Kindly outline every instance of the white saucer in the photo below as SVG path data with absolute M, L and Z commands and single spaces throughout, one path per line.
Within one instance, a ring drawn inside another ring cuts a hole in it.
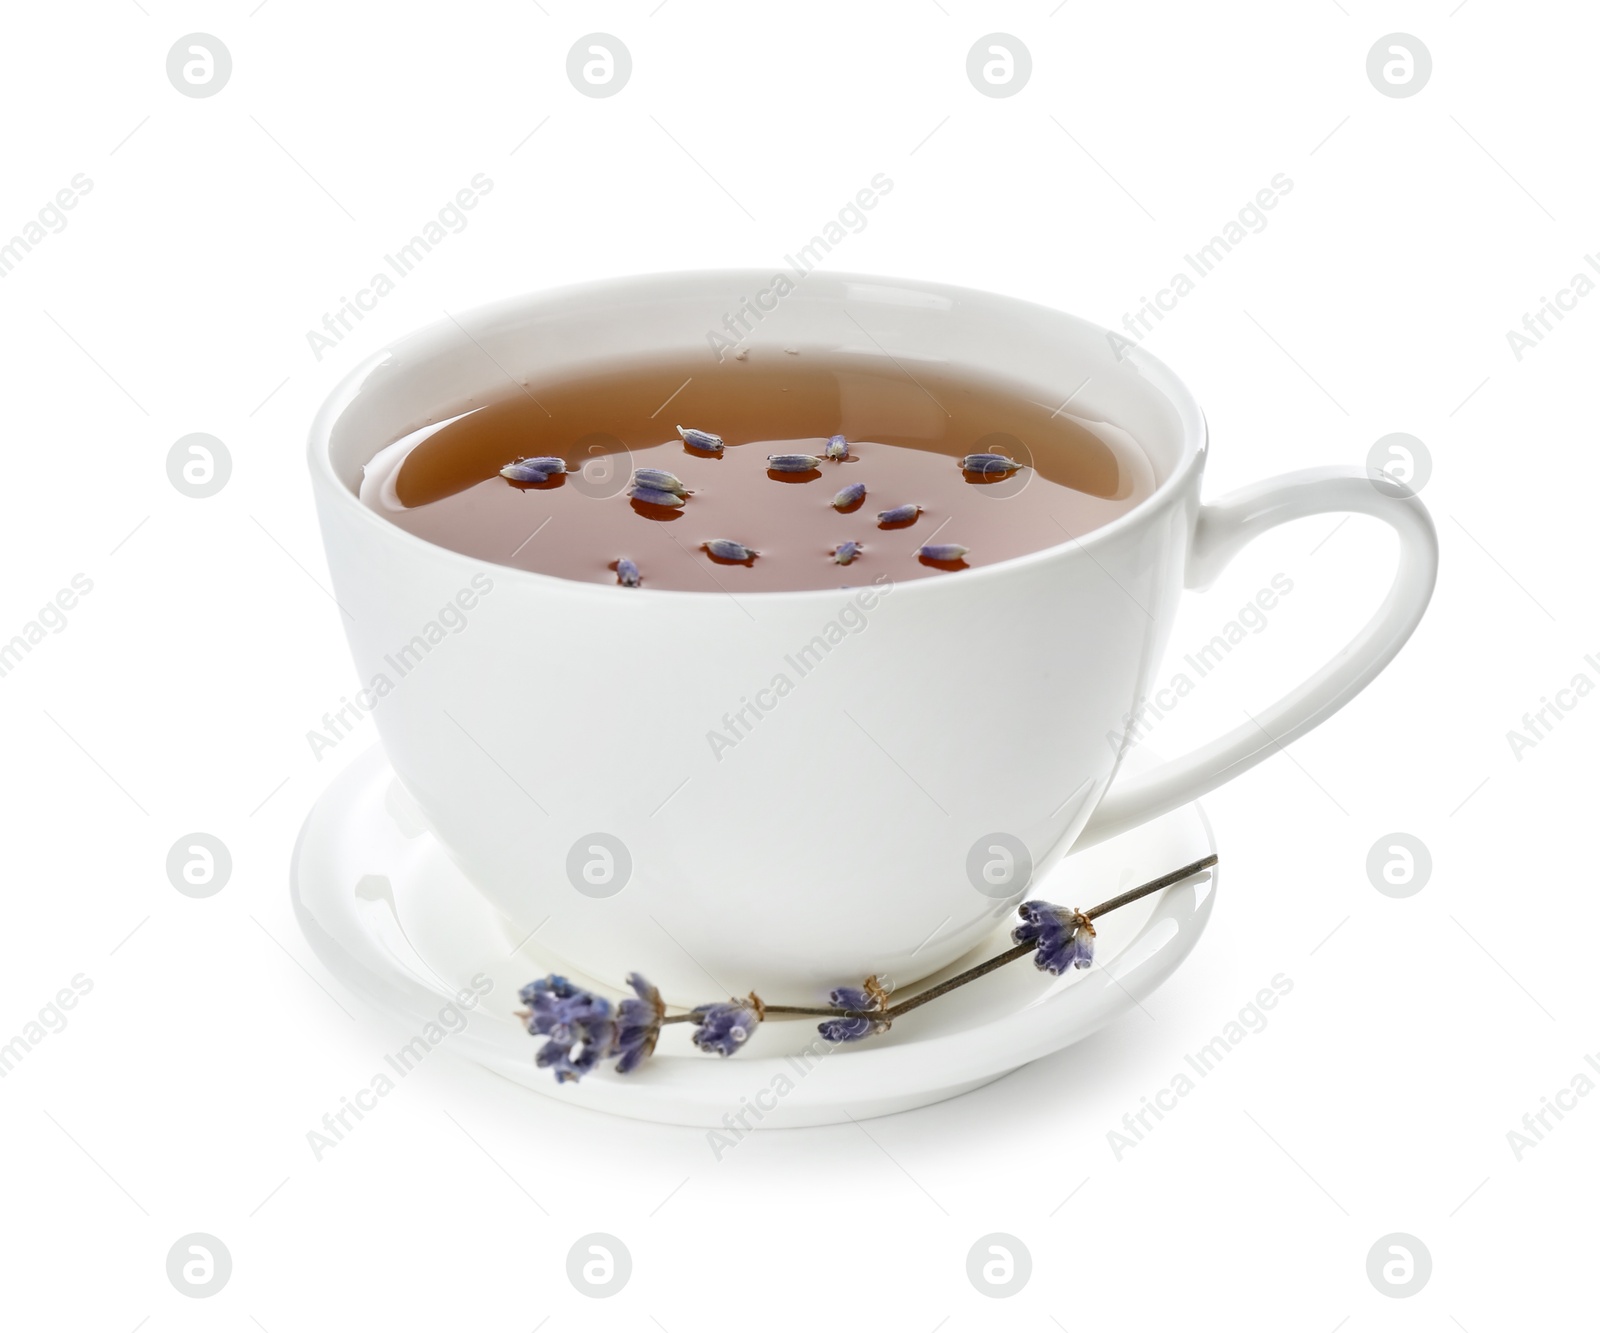
M 1215 869 L 1099 919 L 1094 967 L 1053 979 L 1022 959 L 903 1017 L 889 1034 L 829 1049 L 818 1039 L 814 1018 L 768 1019 L 740 1053 L 725 1059 L 695 1050 L 686 1024 L 668 1025 L 654 1055 L 628 1076 L 605 1066 L 575 1083 L 559 1084 L 533 1061 L 539 1044 L 513 1015 L 522 984 L 553 971 L 616 998 L 622 979 L 590 980 L 526 942 L 468 882 L 431 836 L 376 745 L 339 776 L 310 811 L 292 857 L 291 892 L 298 920 L 313 949 L 338 980 L 406 1028 L 395 1049 L 416 1039 L 454 1051 L 538 1092 L 577 1105 L 650 1121 L 729 1129 L 822 1125 L 887 1114 L 954 1097 L 1082 1039 L 1139 1003 L 1170 975 L 1195 945 L 1214 905 Z M 1036 876 L 1028 897 L 1083 908 L 1216 851 L 1210 827 L 1196 803 L 1068 858 Z M 993 936 L 927 984 L 1008 948 L 1015 912 L 998 914 Z M 446 1006 L 478 973 L 493 983 L 462 1025 Z M 1126 767 L 1137 772 L 1151 761 L 1135 751 Z

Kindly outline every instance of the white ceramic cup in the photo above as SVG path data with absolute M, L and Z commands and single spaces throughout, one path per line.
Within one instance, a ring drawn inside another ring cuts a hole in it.
M 521 937 L 529 932 L 575 973 L 615 987 L 637 969 L 680 1004 L 758 991 L 769 1003 L 821 1003 L 830 989 L 876 973 L 903 987 L 959 958 L 1026 894 L 1028 871 L 1198 797 L 1323 721 L 1371 681 L 1419 623 L 1435 581 L 1438 545 L 1427 511 L 1403 485 L 1350 467 L 1301 471 L 1201 504 L 1207 426 L 1190 393 L 1162 363 L 1078 318 L 1007 297 L 900 279 L 812 273 L 777 295 L 770 273 L 729 271 L 628 278 L 513 299 L 422 329 L 363 362 L 333 391 L 310 431 L 310 466 L 335 592 L 378 732 L 394 769 L 442 845 Z M 359 503 L 361 468 L 389 441 L 512 390 L 511 377 L 539 380 L 650 356 L 714 357 L 728 312 L 759 308 L 745 342 L 755 355 L 792 347 L 866 362 L 963 368 L 1018 384 L 1128 430 L 1150 457 L 1159 484 L 1141 504 L 1083 537 L 1023 557 L 865 594 L 828 590 L 730 595 L 580 583 L 487 563 L 420 540 Z M 1110 743 L 1152 688 L 1182 590 L 1205 587 L 1249 540 L 1283 521 L 1331 512 L 1375 515 L 1399 534 L 1399 573 L 1371 623 L 1306 682 L 1210 743 L 1133 782 L 1115 780 L 1122 753 Z M 713 747 L 708 735 L 749 698 L 771 703 L 736 747 Z

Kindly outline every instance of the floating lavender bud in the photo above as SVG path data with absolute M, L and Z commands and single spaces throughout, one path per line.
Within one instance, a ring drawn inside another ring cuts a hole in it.
M 704 452 L 715 454 L 721 454 L 725 448 L 723 439 L 718 435 L 692 428 L 686 429 L 680 425 L 676 427 L 682 441 L 691 448 Z
M 859 503 L 866 495 L 867 489 L 864 483 L 857 482 L 844 487 L 835 495 L 830 503 L 836 509 L 842 511 Z
M 562 460 L 550 458 L 518 460 L 502 467 L 498 474 L 509 481 L 524 484 L 540 484 L 565 471 L 565 465 Z
M 961 470 L 979 475 L 1007 475 L 1022 468 L 1024 465 L 997 453 L 974 453 L 964 457 L 960 462 Z
M 558 1082 L 577 1081 L 611 1051 L 614 1037 L 611 1002 L 573 985 L 563 977 L 552 975 L 525 985 L 518 995 L 529 1008 L 521 1014 L 530 1033 L 549 1038 L 536 1055 L 537 1066 L 552 1069 Z
M 654 490 L 663 491 L 679 496 L 687 496 L 690 492 L 681 480 L 671 472 L 652 468 L 641 468 L 634 471 L 632 475 L 632 484 Z
M 812 455 L 795 453 L 769 455 L 767 459 L 768 469 L 774 471 L 799 473 L 813 470 L 819 467 L 822 459 Z
M 743 563 L 754 559 L 759 553 L 739 542 L 730 539 L 714 538 L 703 543 L 704 549 L 711 555 L 720 560 Z
M 623 557 L 618 560 L 615 567 L 618 583 L 625 587 L 639 587 L 642 581 L 640 572 L 636 564 L 630 559 Z
M 825 448 L 825 458 L 832 460 L 842 460 L 847 457 L 849 447 L 844 434 L 836 434 L 830 437 Z
M 922 510 L 921 504 L 905 504 L 878 513 L 877 518 L 880 524 L 887 525 L 905 524 L 914 520 Z
M 1036 900 L 1022 903 L 1017 909 L 1023 923 L 1013 930 L 1012 937 L 1015 943 L 1036 943 L 1034 962 L 1036 967 L 1053 975 L 1059 975 L 1071 968 L 1087 969 L 1092 963 L 1095 931 L 1091 920 L 1081 912 Z
M 691 1035 L 696 1047 L 725 1057 L 732 1054 L 746 1043 L 764 1016 L 764 1009 L 758 997 L 752 992 L 746 999 L 699 1006 L 691 1012 L 697 1025 Z
M 640 503 L 675 509 L 683 507 L 685 502 L 681 496 L 665 490 L 661 490 L 637 484 L 633 484 L 627 492 L 630 498 Z
M 617 1073 L 628 1074 L 653 1052 L 660 1033 L 665 1007 L 658 990 L 635 972 L 626 979 L 638 998 L 623 999 L 618 1006 L 613 1053 L 620 1055 L 616 1066 Z
M 861 543 L 853 541 L 845 541 L 836 546 L 832 554 L 833 563 L 844 565 L 848 565 L 861 554 L 864 548 Z
M 952 562 L 961 560 L 968 554 L 970 548 L 957 543 L 940 543 L 921 546 L 917 553 L 920 558 L 935 562 Z
M 830 1019 L 818 1025 L 818 1030 L 825 1040 L 833 1042 L 845 1042 L 858 1040 L 889 1030 L 890 1022 L 886 1019 L 859 1016 Z M 881 1011 L 888 1006 L 888 994 L 874 977 L 869 977 L 863 988 L 843 987 L 835 989 L 830 996 L 830 1002 L 835 1008 L 848 1011 Z

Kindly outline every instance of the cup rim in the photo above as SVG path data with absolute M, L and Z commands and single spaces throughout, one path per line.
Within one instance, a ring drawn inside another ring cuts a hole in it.
M 657 271 L 538 289 L 482 304 L 411 330 L 364 357 L 336 382 L 317 410 L 309 430 L 307 460 L 314 485 L 396 540 L 475 565 L 493 565 L 497 577 L 578 592 L 590 586 L 580 581 L 488 561 L 427 540 L 390 521 L 366 505 L 336 474 L 330 454 L 333 429 L 370 373 L 404 343 L 472 323 L 475 317 L 555 300 L 606 299 L 652 283 L 710 281 L 767 281 L 768 270 L 730 268 Z M 1178 460 L 1151 493 L 1125 512 L 1085 534 L 1019 555 L 962 571 L 959 579 L 920 578 L 890 582 L 896 592 L 930 596 L 933 589 L 1007 577 L 1064 556 L 1092 551 L 1145 524 L 1184 493 L 1194 472 L 1203 467 L 1209 448 L 1209 430 L 1203 413 L 1189 389 L 1170 367 L 1138 345 L 1125 345 L 1118 358 L 1132 363 L 1140 376 L 1175 409 L 1183 436 Z M 898 285 L 964 302 L 1031 310 L 1075 324 L 1099 337 L 1113 337 L 1108 329 L 1055 307 L 1000 293 L 913 278 L 827 271 L 826 276 L 838 284 Z M 734 595 L 768 601 L 835 600 L 841 588 L 740 591 Z M 643 587 L 631 590 L 634 596 L 725 600 L 729 592 Z

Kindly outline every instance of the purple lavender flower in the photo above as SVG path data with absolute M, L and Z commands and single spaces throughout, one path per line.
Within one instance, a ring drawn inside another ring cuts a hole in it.
M 837 493 L 830 503 L 836 509 L 842 511 L 860 503 L 867 493 L 867 489 L 864 483 L 857 482 L 846 486 Z
M 813 455 L 798 453 L 768 455 L 767 460 L 768 469 L 772 471 L 801 473 L 813 470 L 819 467 L 822 459 Z
M 1035 943 L 1034 964 L 1039 969 L 1058 976 L 1071 968 L 1087 969 L 1092 964 L 1095 932 L 1092 922 L 1082 912 L 1035 900 L 1022 903 L 1017 909 L 1023 923 L 1013 930 L 1012 937 L 1015 943 Z
M 830 994 L 830 1002 L 835 1008 L 857 1011 L 887 1009 L 889 998 L 888 992 L 875 975 L 866 979 L 861 987 L 836 987 Z
M 957 543 L 926 544 L 919 548 L 917 553 L 920 558 L 936 562 L 952 562 L 962 560 L 969 552 L 970 548 Z
M 538 484 L 549 481 L 551 477 L 565 472 L 565 462 L 559 458 L 551 457 L 540 457 L 517 460 L 502 467 L 499 474 L 507 480 L 523 484 Z
M 764 1016 L 764 1009 L 758 997 L 753 992 L 745 999 L 699 1006 L 691 1012 L 696 1024 L 691 1038 L 697 1047 L 726 1057 L 732 1054 L 746 1043 Z
M 877 518 L 880 525 L 898 525 L 911 523 L 918 515 L 923 507 L 919 504 L 905 504 L 878 513 Z
M 624 587 L 639 587 L 642 581 L 640 572 L 635 562 L 626 557 L 621 557 L 616 563 L 617 582 Z
M 845 459 L 848 455 L 848 444 L 843 434 L 836 434 L 830 437 L 825 447 L 825 458 L 837 461 Z
M 848 565 L 861 554 L 864 548 L 861 543 L 854 541 L 846 541 L 837 545 L 832 554 L 833 562 L 842 565 Z
M 887 1023 L 862 1017 L 843 1017 L 825 1020 L 818 1024 L 818 1031 L 825 1041 L 840 1043 L 860 1040 L 887 1030 Z
M 548 1040 L 537 1053 L 536 1065 L 552 1069 L 558 1082 L 577 1081 L 611 1051 L 614 1038 L 611 1002 L 573 985 L 563 977 L 551 975 L 527 984 L 518 994 L 528 1008 L 522 1015 L 530 1034 L 547 1036 Z
M 848 1011 L 878 1011 L 887 1007 L 888 995 L 875 976 L 868 978 L 863 987 L 839 987 L 830 993 L 830 1003 L 836 1008 Z M 818 1025 L 818 1032 L 829 1042 L 846 1042 L 858 1040 L 886 1031 L 890 1026 L 889 1020 L 860 1016 L 829 1019 Z
M 682 497 L 669 491 L 652 488 L 635 482 L 627 492 L 630 498 L 639 503 L 668 508 L 682 508 L 685 502 Z
M 712 538 L 702 544 L 709 554 L 719 560 L 737 563 L 743 563 L 754 559 L 759 553 L 732 539 Z
M 665 1007 L 658 990 L 640 975 L 634 972 L 626 978 L 637 998 L 626 998 L 618 1004 L 614 1052 L 620 1056 L 616 1065 L 617 1073 L 628 1074 L 653 1052 L 660 1033 Z
M 693 449 L 706 453 L 721 454 L 724 449 L 724 441 L 720 436 L 704 431 L 692 428 L 685 428 L 679 425 L 676 429 L 684 443 Z
M 676 475 L 666 470 L 651 468 L 634 469 L 631 480 L 633 485 L 666 492 L 680 496 L 688 496 L 689 490 Z
M 985 452 L 967 455 L 961 461 L 960 465 L 963 471 L 985 476 L 1006 475 L 1020 469 L 1023 465 L 1001 454 Z

